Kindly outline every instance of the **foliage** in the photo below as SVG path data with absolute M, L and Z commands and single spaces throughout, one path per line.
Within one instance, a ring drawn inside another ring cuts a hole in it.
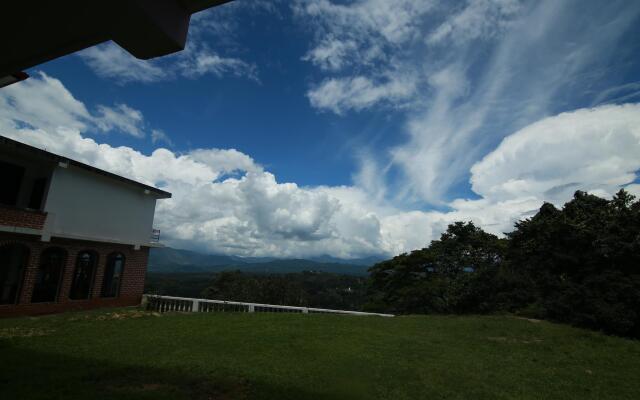
M 163 273 L 147 272 L 144 293 L 148 294 L 167 295 L 183 297 L 196 298 L 200 297 L 202 293 L 209 285 L 212 275 L 211 273 Z
M 633 202 L 633 196 L 621 191 L 610 201 L 579 191 L 560 211 L 550 204 L 545 204 L 535 216 L 516 224 L 516 230 L 509 235 L 510 241 L 508 258 L 511 265 L 530 285 L 531 294 L 529 303 L 536 309 L 539 316 L 618 334 L 640 337 L 640 238 L 640 202 Z
M 379 263 L 371 269 L 370 308 L 406 313 L 475 313 L 511 311 L 564 322 L 621 335 L 640 337 L 640 203 L 622 189 L 611 201 L 578 191 L 572 200 L 559 209 L 547 203 L 532 217 L 516 224 L 515 229 L 503 240 L 484 232 L 470 222 L 452 224 L 439 240 L 432 241 L 429 247 Z
M 251 274 L 239 271 L 224 271 L 216 274 L 188 274 L 184 273 L 166 274 L 148 273 L 145 293 L 188 297 L 199 297 L 222 300 L 229 300 L 271 304 L 354 310 L 360 310 L 366 301 L 366 277 L 306 271 L 301 273 L 279 274 Z
M 491 310 L 495 303 L 493 283 L 496 279 L 499 266 L 505 254 L 505 241 L 483 231 L 472 223 L 457 222 L 449 227 L 439 240 L 432 241 L 429 247 L 396 257 L 390 260 L 378 264 L 371 269 L 371 291 L 374 304 L 386 304 L 392 311 L 414 313 L 451 313 L 484 312 Z

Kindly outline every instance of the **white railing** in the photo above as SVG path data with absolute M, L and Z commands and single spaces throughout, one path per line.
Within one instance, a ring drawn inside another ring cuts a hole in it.
M 253 313 L 256 312 L 275 312 L 296 313 L 311 314 L 315 313 L 332 314 L 341 314 L 365 316 L 371 316 L 392 317 L 395 315 L 389 314 L 373 313 L 353 311 L 316 308 L 265 304 L 241 302 L 203 299 L 188 298 L 168 296 L 150 295 L 143 295 L 143 302 L 148 310 L 160 312 L 245 312 Z
M 151 242 L 158 243 L 160 240 L 160 229 L 152 229 L 152 232 L 150 238 Z

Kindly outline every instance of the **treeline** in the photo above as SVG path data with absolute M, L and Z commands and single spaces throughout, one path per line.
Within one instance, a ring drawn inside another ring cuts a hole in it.
M 192 298 L 198 298 L 202 297 L 202 292 L 209 286 L 212 279 L 212 273 L 193 273 L 173 272 L 169 273 L 161 272 L 147 272 L 144 292 L 148 294 L 159 295 L 165 295 Z
M 622 189 L 611 201 L 579 191 L 561 210 L 546 202 L 533 217 L 516 223 L 515 230 L 502 239 L 485 232 L 471 223 L 458 222 L 449 226 L 439 240 L 433 240 L 429 246 L 375 265 L 371 270 L 367 309 L 397 313 L 485 313 L 508 312 L 566 323 L 619 335 L 640 337 L 640 202 Z
M 322 272 L 307 272 L 280 274 L 255 274 L 238 271 L 225 271 L 214 274 L 148 274 L 145 293 L 167 295 L 270 304 L 355 310 L 361 309 L 367 300 L 367 278 L 363 276 L 344 275 Z

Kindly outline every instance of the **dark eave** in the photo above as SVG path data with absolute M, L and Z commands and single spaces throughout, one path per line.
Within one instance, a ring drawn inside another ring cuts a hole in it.
M 41 159 L 45 159 L 57 163 L 62 163 L 67 164 L 84 169 L 97 174 L 131 185 L 139 187 L 152 193 L 158 198 L 171 198 L 172 194 L 149 185 L 144 184 L 122 176 L 103 170 L 81 162 L 58 155 L 14 140 L 0 135 L 0 148 L 19 153 L 27 153 Z
M 232 0 L 87 0 L 21 1 L 8 0 L 2 5 L 0 15 L 0 78 L 11 75 L 51 60 L 109 40 L 114 41 L 134 56 L 141 59 L 155 58 L 182 50 L 185 46 L 191 14 Z

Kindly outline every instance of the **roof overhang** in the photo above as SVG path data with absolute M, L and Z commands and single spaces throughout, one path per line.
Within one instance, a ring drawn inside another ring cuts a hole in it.
M 109 178 L 126 184 L 135 186 L 143 189 L 146 193 L 154 196 L 158 199 L 172 198 L 172 194 L 166 191 L 133 180 L 89 165 L 81 162 L 58 155 L 17 141 L 0 135 L 0 149 L 5 149 L 14 154 L 28 154 L 38 159 L 43 159 L 66 166 L 71 165 Z
M 64 55 L 110 40 L 114 41 L 134 56 L 141 59 L 155 58 L 182 50 L 185 46 L 191 14 L 232 0 L 67 0 L 34 2 L 10 0 L 3 4 L 0 18 L 0 79 Z

